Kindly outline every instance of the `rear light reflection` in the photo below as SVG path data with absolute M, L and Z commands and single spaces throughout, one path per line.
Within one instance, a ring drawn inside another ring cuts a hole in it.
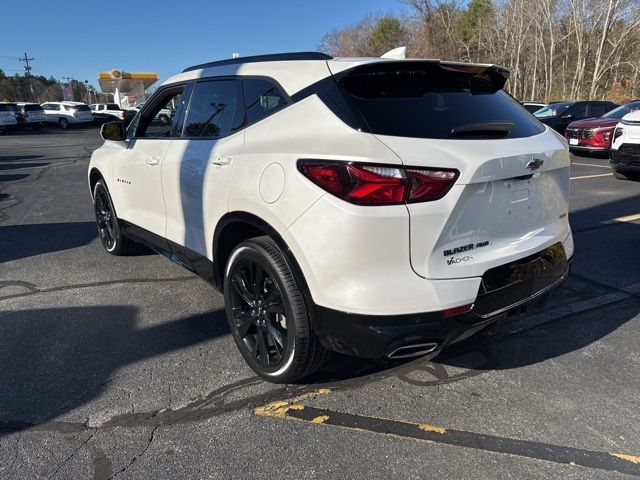
M 438 169 L 395 166 L 385 166 L 366 164 L 352 164 L 344 162 L 309 160 L 298 160 L 298 167 L 299 171 L 317 185 L 332 194 L 348 202 L 359 205 L 397 205 L 407 203 L 423 202 L 436 200 L 443 197 L 453 185 L 459 174 L 458 170 L 448 169 Z
M 443 316 L 446 318 L 457 316 L 469 312 L 473 308 L 473 304 L 467 304 L 469 305 L 465 305 L 448 309 L 443 310 Z

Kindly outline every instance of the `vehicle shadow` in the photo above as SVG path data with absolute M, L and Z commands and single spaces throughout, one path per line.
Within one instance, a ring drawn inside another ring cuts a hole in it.
M 12 163 L 0 164 L 0 170 L 15 170 L 33 168 L 43 167 L 49 165 L 49 163 L 39 162 L 35 162 L 31 163 Z
M 61 223 L 53 223 L 0 226 L 0 263 L 42 254 L 66 250 L 86 245 L 97 237 L 96 222 L 63 222 Z
M 89 307 L 45 308 L 0 313 L 0 338 L 3 344 L 0 353 L 0 436 L 48 421 L 66 413 L 98 396 L 108 383 L 118 368 L 205 342 L 228 333 L 228 325 L 222 311 L 180 318 L 173 321 L 142 328 L 138 327 L 138 309 L 130 306 L 93 306 Z

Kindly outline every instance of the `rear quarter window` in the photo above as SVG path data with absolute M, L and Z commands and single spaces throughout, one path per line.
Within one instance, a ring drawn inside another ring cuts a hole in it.
M 353 101 L 372 133 L 393 136 L 440 139 L 467 138 L 452 135 L 452 129 L 466 125 L 493 122 L 511 122 L 515 126 L 507 133 L 499 134 L 500 138 L 521 138 L 540 134 L 544 129 L 521 105 L 501 89 L 505 81 L 491 76 L 492 72 L 474 72 L 442 68 L 438 63 L 420 62 L 402 62 L 398 63 L 383 63 L 358 67 L 340 78 L 339 83 Z

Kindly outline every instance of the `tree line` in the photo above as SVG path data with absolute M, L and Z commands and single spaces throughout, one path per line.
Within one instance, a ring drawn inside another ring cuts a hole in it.
M 48 101 L 63 101 L 63 96 L 62 87 L 59 81 L 52 77 L 47 78 L 43 76 L 29 76 L 16 74 L 8 77 L 1 68 L 0 70 L 0 101 L 28 101 L 38 103 L 42 103 Z M 90 96 L 85 82 L 71 80 L 69 84 L 73 93 L 74 101 L 87 102 L 112 102 L 114 98 L 109 94 L 104 94 L 97 92 L 92 92 Z
M 511 77 L 505 88 L 517 99 L 547 101 L 593 99 L 606 99 L 619 103 L 640 97 L 640 0 L 404 0 L 409 12 L 401 16 L 369 15 L 353 26 L 329 32 L 321 41 L 319 49 L 335 56 L 379 56 L 395 47 L 407 45 L 407 57 L 427 58 L 503 65 L 511 70 Z

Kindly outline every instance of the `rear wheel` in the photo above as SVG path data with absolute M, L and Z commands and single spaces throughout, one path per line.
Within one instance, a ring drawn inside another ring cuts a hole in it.
M 68 120 L 64 118 L 60 118 L 58 122 L 59 127 L 62 129 L 67 129 L 69 126 L 69 122 Z
M 134 251 L 137 246 L 136 243 L 122 234 L 110 195 L 102 180 L 99 180 L 94 187 L 94 208 L 98 233 L 104 247 L 107 252 L 113 255 L 118 256 L 128 255 Z
M 294 382 L 314 372 L 324 363 L 327 353 L 318 340 L 313 331 L 304 299 L 296 280 L 283 255 L 270 237 L 258 237 L 241 243 L 232 252 L 225 273 L 224 290 L 227 318 L 236 343 L 244 359 L 254 371 L 271 382 L 280 383 Z

